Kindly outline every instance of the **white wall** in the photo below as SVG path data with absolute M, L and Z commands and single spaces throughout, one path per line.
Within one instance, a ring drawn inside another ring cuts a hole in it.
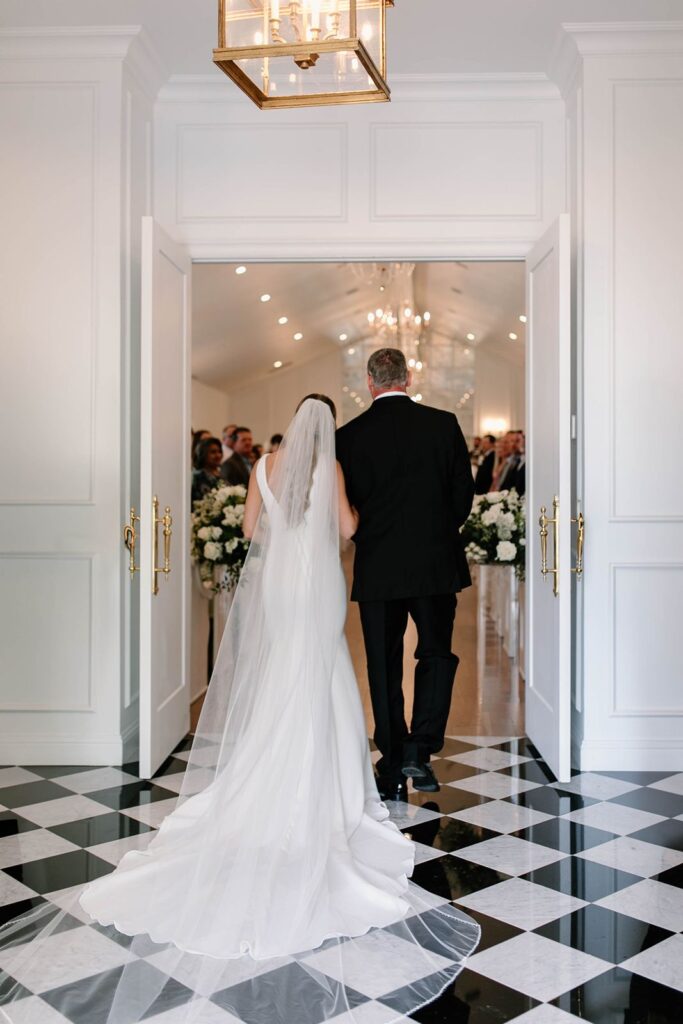
M 251 427 L 255 440 L 266 446 L 274 433 L 284 433 L 295 412 L 298 402 L 308 393 L 323 393 L 333 399 L 340 413 L 342 404 L 342 356 L 339 350 L 333 350 L 303 364 L 284 369 L 252 384 L 230 392 L 229 399 L 230 420 Z
M 583 634 L 578 656 L 584 679 L 575 694 L 576 759 L 584 769 L 683 769 L 683 698 L 679 635 L 683 590 L 683 480 L 669 442 L 683 433 L 683 408 L 680 397 L 683 363 L 680 328 L 683 317 L 680 242 L 683 211 L 683 33 L 680 26 L 639 25 L 591 31 L 581 26 L 572 27 L 561 63 L 568 97 L 572 209 L 575 222 L 576 278 L 575 310 L 583 418 L 583 446 L 578 455 L 577 501 L 586 518 L 585 568 L 580 597 L 583 605 Z
M 524 368 L 487 352 L 483 349 L 476 349 L 474 365 L 475 383 L 474 410 L 474 434 L 493 433 L 501 433 L 509 429 L 523 429 L 525 422 L 525 375 Z M 505 424 L 495 431 L 487 421 L 500 421 Z
M 208 385 L 193 378 L 191 384 L 191 421 L 193 430 L 204 429 L 210 430 L 214 436 L 221 438 L 223 428 L 229 421 L 228 415 L 229 403 L 228 395 L 223 391 Z

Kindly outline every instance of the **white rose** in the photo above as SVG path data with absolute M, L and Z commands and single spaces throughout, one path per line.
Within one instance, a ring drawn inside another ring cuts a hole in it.
M 236 548 L 238 544 L 237 538 L 233 538 L 225 543 L 225 549 L 227 554 L 231 554 Z
M 211 528 L 207 527 L 201 527 L 197 533 L 197 537 L 201 540 L 207 541 L 207 540 L 211 539 Z
M 517 550 L 516 545 L 509 541 L 502 541 L 498 543 L 496 550 L 497 559 L 502 562 L 508 562 L 514 560 Z
M 484 525 L 489 526 L 496 524 L 501 513 L 500 505 L 495 505 L 483 511 L 481 518 Z
M 222 535 L 222 531 L 221 527 L 212 527 L 212 538 L 215 540 L 219 540 Z
M 205 544 L 204 549 L 204 558 L 211 560 L 217 560 L 221 554 L 221 546 L 211 541 Z
M 498 518 L 497 525 L 497 530 L 500 540 L 510 540 L 512 535 L 515 524 L 515 518 L 513 512 L 501 512 Z
M 489 502 L 494 504 L 501 501 L 506 492 L 489 492 L 486 496 Z

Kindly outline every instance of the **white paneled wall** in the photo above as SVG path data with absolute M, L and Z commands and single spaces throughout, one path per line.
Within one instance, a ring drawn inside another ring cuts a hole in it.
M 229 421 L 228 413 L 229 399 L 226 393 L 193 378 L 191 389 L 191 421 L 193 430 L 205 429 L 211 431 L 214 436 L 221 438 L 223 428 Z
M 683 587 L 683 478 L 677 465 L 676 440 L 683 432 L 683 412 L 679 383 L 683 378 L 683 347 L 680 342 L 683 307 L 681 240 L 683 206 L 683 26 L 639 25 L 616 27 L 571 26 L 563 57 L 569 102 L 573 209 L 577 240 L 576 320 L 582 372 L 583 439 L 578 490 L 586 520 L 585 572 L 582 584 L 583 634 L 579 657 L 584 683 L 577 693 L 576 759 L 584 769 L 683 768 L 683 709 L 681 660 L 677 642 Z
M 492 433 L 501 433 L 509 429 L 523 429 L 525 422 L 525 373 L 524 368 L 488 353 L 483 349 L 476 348 L 475 354 L 474 434 Z M 500 427 L 493 429 L 493 422 L 499 423 Z

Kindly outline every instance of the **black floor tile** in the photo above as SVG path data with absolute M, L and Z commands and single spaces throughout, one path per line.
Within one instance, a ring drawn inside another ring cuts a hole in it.
M 438 793 L 424 793 L 414 790 L 409 790 L 408 797 L 409 803 L 421 806 L 429 805 L 431 809 L 438 810 L 444 815 L 450 814 L 491 802 L 491 798 L 449 786 L 443 786 Z
M 90 881 L 109 873 L 114 869 L 112 865 L 83 850 L 77 850 L 4 869 L 6 873 L 40 894 L 49 893 Z
M 631 834 L 631 838 L 670 848 L 679 851 L 683 851 L 683 821 L 667 820 L 656 824 Z
M 176 793 L 163 788 L 152 781 L 139 781 L 118 786 L 88 794 L 90 798 L 104 805 L 116 810 L 145 805 L 158 801 L 177 797 Z
M 12 811 L 4 811 L 0 813 L 0 838 L 4 838 L 14 836 L 24 832 L 31 831 L 39 827 L 35 824 L 23 818 Z
M 478 749 L 474 744 L 452 738 L 446 737 L 443 748 L 437 753 L 442 758 L 464 753 Z
M 473 825 L 448 817 L 443 817 L 402 830 L 415 841 L 445 852 L 454 852 L 471 845 L 496 837 L 499 833 L 479 826 Z
M 529 761 L 499 769 L 501 774 L 520 779 L 541 784 L 542 785 L 556 782 L 555 776 L 544 762 Z
M 111 813 L 78 820 L 51 827 L 50 831 L 75 844 L 84 848 L 144 833 L 153 830 L 145 824 L 113 810 Z
M 679 773 L 674 771 L 665 771 L 661 772 L 649 771 L 596 771 L 591 774 L 607 776 L 637 785 L 647 786 Z
M 683 814 L 683 796 L 659 790 L 644 787 L 614 798 L 610 802 L 669 817 L 673 817 Z
M 0 802 L 6 808 L 13 808 L 25 806 L 50 800 L 73 796 L 73 792 L 62 787 L 48 780 L 24 783 L 16 786 L 4 787 L 0 791 L 2 795 Z
M 481 938 L 476 950 L 477 953 L 521 934 L 523 930 L 512 925 L 474 910 L 468 907 L 460 907 L 460 909 L 479 924 L 481 929 Z M 501 881 L 507 876 L 499 876 Z
M 546 786 L 510 796 L 508 800 L 513 803 L 534 809 L 544 813 L 558 816 L 600 802 L 578 794 L 569 793 Z
M 593 1024 L 680 1024 L 683 1019 L 683 993 L 648 980 L 618 967 L 555 999 L 553 1004 Z
M 654 880 L 678 887 L 679 888 L 683 888 L 683 864 L 679 864 L 657 875 L 653 876 Z
M 41 998 L 74 1024 L 107 1024 L 111 1003 L 124 971 L 126 972 L 125 985 L 130 985 L 132 993 L 136 981 L 141 991 L 152 990 L 157 986 L 160 994 L 146 1015 L 150 1017 L 188 1002 L 192 995 L 191 991 L 178 982 L 164 975 L 149 963 L 140 960 L 119 968 L 54 989 L 42 994 Z
M 0 974 L 0 1006 L 6 1004 L 12 1000 L 17 1000 L 25 997 L 31 995 L 31 992 L 9 975 L 5 974 Z
M 443 784 L 470 778 L 485 773 L 480 769 L 476 768 L 446 759 L 441 758 L 439 759 L 432 759 L 431 766 L 439 782 Z
M 593 903 L 619 890 L 642 881 L 641 877 L 580 858 L 569 857 L 529 872 L 522 876 L 524 879 Z
M 439 999 L 413 1014 L 410 1019 L 417 1021 L 421 1024 L 506 1024 L 537 1005 L 539 1001 L 467 969 L 465 969 L 457 979 L 454 985 L 448 988 Z
M 522 737 L 493 745 L 490 749 L 495 749 L 504 751 L 522 756 L 530 757 L 537 761 L 541 760 L 540 753 L 531 741 L 527 737 Z
M 617 838 L 613 833 L 589 827 L 562 818 L 554 818 L 512 833 L 516 837 L 569 854 L 580 852 L 602 844 Z
M 535 929 L 538 934 L 605 960 L 611 965 L 616 965 L 672 936 L 671 932 L 597 906 L 588 906 Z
M 292 963 L 225 989 L 213 995 L 210 1000 L 247 1024 L 264 1024 L 263 1007 L 278 1005 L 278 1020 L 296 1022 L 296 1024 L 318 1024 L 332 1015 L 332 1007 L 341 1014 L 347 1006 L 354 1007 L 368 1001 L 368 998 L 330 979 L 326 989 L 298 963 Z M 286 1001 L 291 996 L 291 1005 Z
M 102 766 L 61 766 L 63 765 L 35 766 L 24 766 L 26 770 L 34 773 L 40 776 L 44 779 L 49 780 L 63 776 L 85 772 L 101 767 Z
M 0 927 L 9 922 L 14 920 L 22 915 L 44 905 L 48 902 L 39 896 L 33 898 L 29 898 L 6 905 L 0 907 Z
M 171 755 L 161 765 L 154 774 L 153 778 L 157 779 L 161 778 L 165 775 L 171 775 L 185 772 L 189 763 L 185 760 L 179 759 Z
M 451 901 L 456 901 L 472 893 L 508 879 L 508 875 L 460 858 L 447 855 L 417 865 L 412 876 L 412 881 L 426 890 Z

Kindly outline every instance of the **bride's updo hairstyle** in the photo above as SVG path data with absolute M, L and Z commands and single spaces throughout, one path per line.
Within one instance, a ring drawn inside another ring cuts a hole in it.
M 316 400 L 322 402 L 327 405 L 330 409 L 335 422 L 337 417 L 336 411 L 336 407 L 332 399 L 323 394 L 313 393 L 303 397 L 297 406 L 296 411 L 297 413 L 306 401 L 311 400 Z

